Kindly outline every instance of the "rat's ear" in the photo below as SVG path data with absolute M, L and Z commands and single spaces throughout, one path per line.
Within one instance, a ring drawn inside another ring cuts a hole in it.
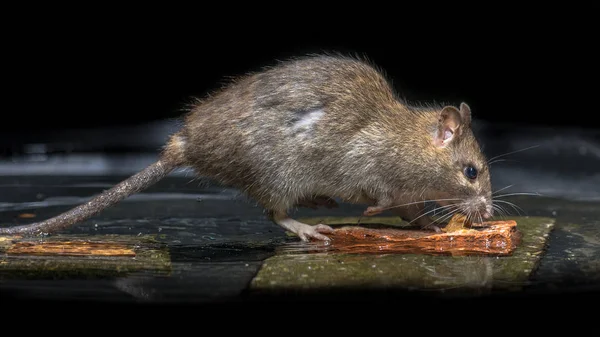
M 438 117 L 438 121 L 436 131 L 434 137 L 434 144 L 439 147 L 444 147 L 451 142 L 458 133 L 462 122 L 461 116 L 463 107 L 461 103 L 461 109 L 460 111 L 454 107 L 450 106 L 446 106 L 439 112 Z M 465 111 L 469 111 L 467 106 Z
M 463 101 L 460 105 L 460 110 L 461 120 L 464 125 L 470 125 L 471 121 L 471 110 L 469 106 L 464 102 Z

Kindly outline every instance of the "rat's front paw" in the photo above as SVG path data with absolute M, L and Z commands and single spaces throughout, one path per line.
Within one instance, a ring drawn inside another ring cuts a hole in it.
M 367 216 L 371 216 L 382 213 L 384 210 L 384 208 L 379 206 L 369 206 L 363 213 L 363 215 Z
M 320 224 L 314 226 L 306 225 L 298 228 L 296 233 L 300 238 L 303 241 L 307 242 L 313 239 L 324 241 L 330 241 L 330 238 L 321 233 L 332 233 L 333 229 L 329 226 Z

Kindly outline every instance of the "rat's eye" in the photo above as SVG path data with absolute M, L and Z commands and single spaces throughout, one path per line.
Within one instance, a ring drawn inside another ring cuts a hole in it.
M 477 169 L 472 166 L 466 166 L 464 170 L 464 175 L 469 179 L 473 180 L 477 178 L 478 171 L 477 170 Z

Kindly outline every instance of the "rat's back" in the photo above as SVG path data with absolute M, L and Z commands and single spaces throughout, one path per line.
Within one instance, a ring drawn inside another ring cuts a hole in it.
M 307 193 L 313 189 L 315 184 L 328 188 L 321 178 L 338 176 L 339 165 L 346 151 L 351 151 L 349 142 L 356 133 L 390 105 L 397 104 L 392 88 L 382 74 L 368 63 L 358 59 L 339 56 L 313 56 L 286 61 L 267 69 L 238 79 L 196 105 L 186 117 L 184 128 L 179 136 L 183 145 L 186 164 L 194 168 L 199 175 L 211 177 L 224 184 L 236 187 L 251 194 L 260 201 L 262 196 L 275 201 L 274 192 L 281 194 L 281 200 L 285 203 L 289 195 Z

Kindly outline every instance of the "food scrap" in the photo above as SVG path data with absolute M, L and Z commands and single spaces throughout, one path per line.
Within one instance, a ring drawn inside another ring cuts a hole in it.
M 442 227 L 442 231 L 447 232 L 454 232 L 459 230 L 468 229 L 472 227 L 472 223 L 468 218 L 467 220 L 467 216 L 459 213 L 457 213 L 452 217 L 447 225 L 443 228 Z

